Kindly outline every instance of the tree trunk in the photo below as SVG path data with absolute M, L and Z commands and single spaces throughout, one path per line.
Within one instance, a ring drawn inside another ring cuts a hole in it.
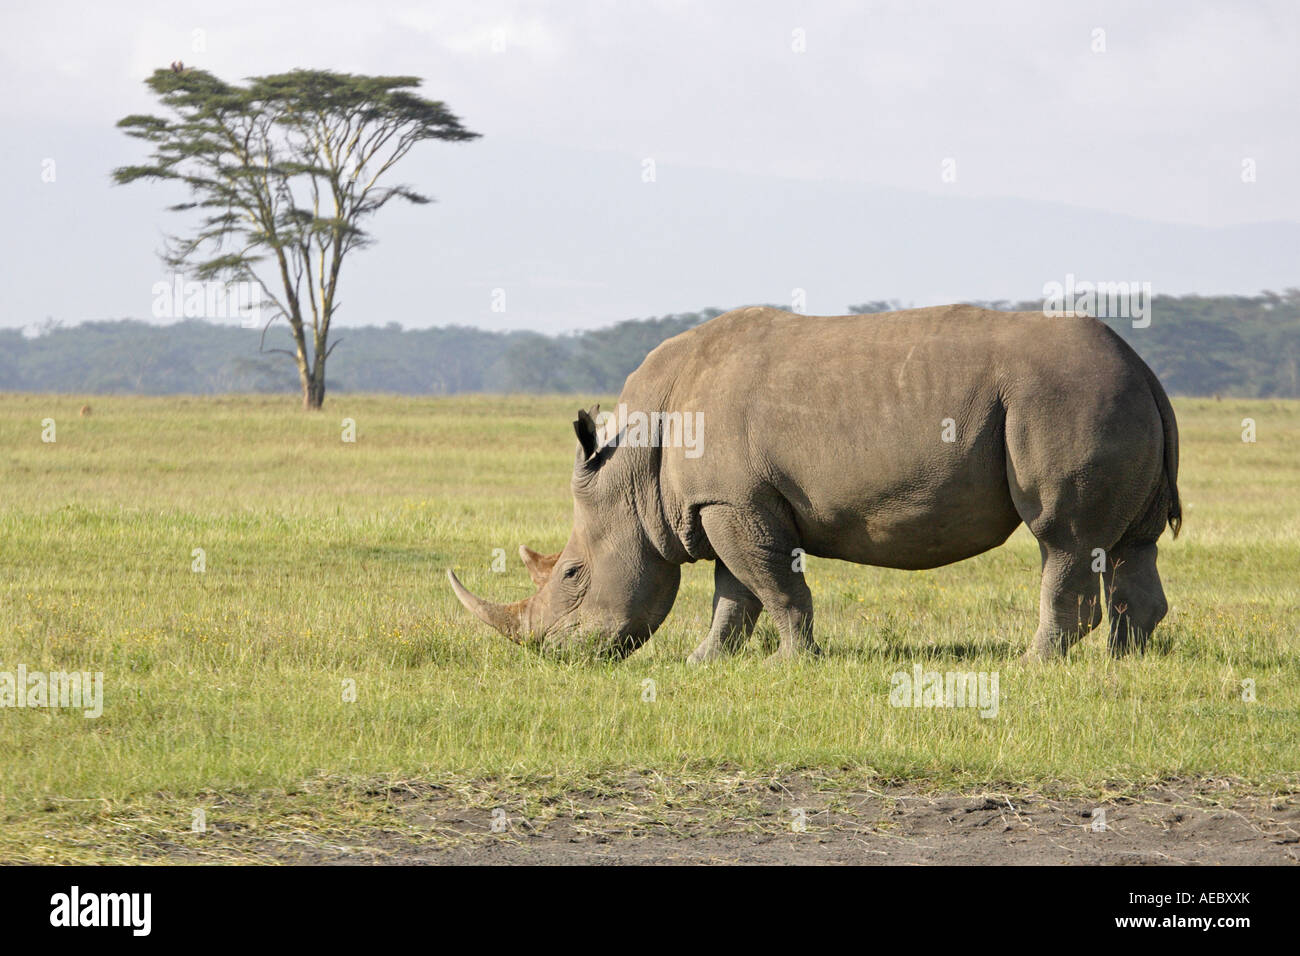
M 316 347 L 310 360 L 308 359 L 306 344 L 299 328 L 295 328 L 295 337 L 298 341 L 296 360 L 299 376 L 302 395 L 302 406 L 304 411 L 314 411 L 322 408 L 326 390 L 325 381 L 325 366 L 326 352 L 322 349 L 319 337 L 315 340 Z
M 304 383 L 303 390 L 303 410 L 318 410 L 322 408 L 325 395 L 324 362 L 317 362 L 311 374 Z
M 328 336 L 328 318 L 323 329 L 317 329 L 313 335 L 312 348 L 309 355 L 306 332 L 299 314 L 297 301 L 290 288 L 288 296 L 293 308 L 289 320 L 296 347 L 295 361 L 299 375 L 302 398 L 303 411 L 321 410 L 326 393 L 325 376 L 325 365 L 330 350 L 326 347 Z

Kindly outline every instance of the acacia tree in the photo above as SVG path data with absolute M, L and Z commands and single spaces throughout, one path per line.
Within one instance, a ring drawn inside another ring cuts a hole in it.
M 116 124 L 130 135 L 153 144 L 147 164 L 117 168 L 112 175 L 118 185 L 142 179 L 174 180 L 188 186 L 191 200 L 167 207 L 176 211 L 201 210 L 195 233 L 169 237 L 163 259 L 170 267 L 191 269 L 198 279 L 254 282 L 273 307 L 261 334 L 264 348 L 267 329 L 281 316 L 287 320 L 296 350 L 276 349 L 295 358 L 305 409 L 320 409 L 325 396 L 325 362 L 337 342 L 330 343 L 330 324 L 339 308 L 339 276 L 344 257 L 372 240 L 361 224 L 394 198 L 422 205 L 432 200 L 407 186 L 381 182 L 399 160 L 422 140 L 466 141 L 476 138 L 443 104 L 411 93 L 422 81 L 406 76 L 364 76 L 305 70 L 252 78 L 243 85 L 228 84 L 207 71 L 175 67 L 155 71 L 145 82 L 169 111 L 168 116 L 130 115 Z

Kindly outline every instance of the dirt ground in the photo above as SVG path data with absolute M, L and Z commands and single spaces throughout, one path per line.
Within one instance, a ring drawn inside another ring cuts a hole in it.
M 1130 795 L 1108 799 L 1055 798 L 1030 792 L 929 793 L 907 785 L 877 789 L 828 788 L 803 777 L 666 789 L 652 781 L 629 784 L 621 793 L 567 793 L 539 801 L 515 800 L 508 794 L 473 793 L 417 784 L 373 795 L 393 804 L 395 827 L 319 839 L 262 839 L 256 833 L 229 834 L 229 849 L 265 862 L 320 864 L 900 864 L 904 865 L 1091 864 L 1150 865 L 1219 864 L 1294 864 L 1300 862 L 1300 806 L 1295 797 L 1237 793 L 1226 782 L 1171 782 Z

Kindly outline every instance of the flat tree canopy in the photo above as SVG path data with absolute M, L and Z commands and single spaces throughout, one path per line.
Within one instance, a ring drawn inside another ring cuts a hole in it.
M 338 283 L 344 255 L 372 241 L 362 222 L 395 198 L 422 205 L 432 200 L 408 186 L 383 182 L 390 169 L 422 140 L 466 141 L 476 138 L 444 104 L 414 94 L 422 80 L 407 76 L 367 76 L 303 70 L 251 78 L 242 85 L 229 84 L 209 72 L 176 65 L 155 71 L 145 82 L 168 110 L 167 116 L 131 115 L 116 124 L 130 135 L 153 144 L 147 164 L 117 168 L 112 176 L 119 185 L 141 179 L 179 180 L 188 186 L 191 199 L 168 208 L 178 211 L 202 210 L 195 233 L 169 237 L 164 262 L 175 268 L 188 268 L 198 280 L 256 283 L 273 308 L 262 331 L 282 315 L 289 325 L 297 351 L 282 350 L 297 362 L 305 408 L 320 409 L 325 393 L 325 364 L 330 352 L 330 323 L 339 306 Z

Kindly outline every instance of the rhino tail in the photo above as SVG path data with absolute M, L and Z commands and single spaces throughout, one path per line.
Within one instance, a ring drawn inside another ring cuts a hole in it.
M 1164 477 L 1167 483 L 1168 495 L 1168 508 L 1166 518 L 1174 539 L 1179 535 L 1182 523 L 1182 510 L 1177 485 L 1177 480 L 1179 457 L 1179 444 L 1176 418 L 1172 406 L 1163 387 L 1151 369 L 1143 363 L 1148 382 L 1162 421 L 1164 444 Z

